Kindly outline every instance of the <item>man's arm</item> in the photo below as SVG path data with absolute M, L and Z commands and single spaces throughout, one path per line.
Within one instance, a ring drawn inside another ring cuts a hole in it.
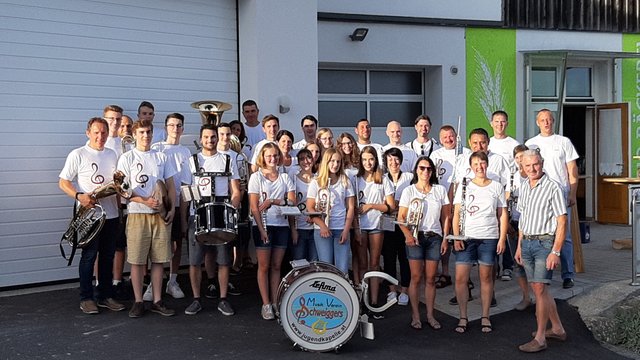
M 577 164 L 575 160 L 574 160 L 567 163 L 567 167 L 569 179 L 570 191 L 568 201 L 568 206 L 570 207 L 576 204 L 576 200 L 578 184 L 578 173 L 579 175 Z
M 93 207 L 97 201 L 89 194 L 79 194 L 72 182 L 68 180 L 60 178 L 59 182 L 59 186 L 62 191 L 70 197 L 78 200 L 83 207 Z

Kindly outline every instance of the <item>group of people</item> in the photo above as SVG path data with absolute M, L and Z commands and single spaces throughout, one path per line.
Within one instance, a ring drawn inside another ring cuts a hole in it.
M 123 250 L 126 245 L 135 301 L 128 316 L 139 317 L 146 311 L 143 301 L 152 301 L 151 311 L 166 315 L 175 314 L 161 300 L 164 263 L 171 263 L 166 292 L 177 298 L 185 296 L 176 281 L 183 239 L 188 239 L 190 280 L 194 300 L 184 311 L 191 316 L 202 310 L 201 296 L 202 263 L 210 280 L 207 291 L 217 290 L 219 297 L 218 310 L 227 316 L 235 313 L 227 297 L 230 287 L 229 274 L 250 263 L 245 258 L 249 238 L 253 240 L 257 261 L 257 282 L 262 304 L 261 315 L 265 320 L 273 319 L 284 259 L 328 262 L 359 284 L 367 271 L 380 270 L 382 257 L 385 272 L 396 278 L 399 266 L 399 286 L 388 286 L 387 300 L 397 299 L 399 305 L 411 305 L 411 328 L 422 329 L 419 288 L 425 280 L 426 323 L 435 331 L 442 327 L 434 316 L 436 289 L 453 284 L 449 270 L 449 253 L 455 256 L 455 296 L 450 303 L 459 305 L 460 315 L 455 332 L 466 333 L 468 324 L 467 305 L 471 299 L 470 271 L 478 264 L 482 309 L 481 332 L 491 333 L 490 307 L 496 301 L 493 288 L 496 277 L 508 280 L 515 274 L 522 292 L 522 300 L 515 308 L 525 310 L 532 302 L 529 291 L 530 286 L 536 298 L 537 329 L 531 341 L 519 347 L 524 353 L 546 349 L 546 339 L 567 339 L 548 287 L 553 269 L 562 264 L 563 287 L 573 287 L 573 263 L 568 208 L 575 204 L 577 182 L 576 151 L 568 138 L 554 134 L 552 111 L 544 109 L 535 117 L 541 133 L 523 144 L 506 135 L 509 115 L 499 110 L 491 116 L 492 138 L 482 127 L 469 132 L 469 148 L 463 147 L 453 126 L 441 126 L 438 141 L 430 137 L 431 119 L 424 114 L 415 119 L 416 138 L 403 145 L 401 123 L 392 120 L 385 129 L 390 142 L 385 146 L 371 142 L 371 127 L 367 118 L 356 121 L 354 135 L 344 132 L 335 138 L 331 128 L 318 128 L 318 119 L 308 114 L 300 123 L 304 138 L 296 143 L 292 132 L 280 128 L 279 118 L 268 114 L 260 122 L 258 104 L 249 99 L 241 105 L 245 121 L 205 125 L 200 128 L 200 152 L 194 155 L 179 143 L 184 127 L 184 117 L 176 112 L 167 116 L 162 137 L 154 143 L 153 105 L 143 101 L 136 122 L 124 121 L 121 107 L 107 106 L 102 118 L 91 118 L 86 133 L 90 141 L 70 154 L 60 175 L 60 188 L 83 206 L 91 206 L 97 202 L 107 209 L 107 221 L 98 237 L 83 249 L 80 265 L 81 311 L 94 314 L 101 306 L 118 312 L 126 307 L 114 299 L 114 290 L 122 281 Z M 194 239 L 196 205 L 181 198 L 181 187 L 197 183 L 200 173 L 225 173 L 215 178 L 205 201 L 228 201 L 234 208 L 244 209 L 251 222 L 240 231 L 237 245 L 204 245 Z M 110 181 L 116 169 L 124 172 L 134 194 L 125 204 L 112 197 L 97 200 L 91 196 L 95 188 Z M 118 144 L 118 129 L 125 136 L 129 125 L 136 147 L 124 153 Z M 154 192 L 158 179 L 166 183 L 169 203 L 165 212 Z M 370 304 L 376 307 L 384 284 L 370 279 Z M 91 278 L 97 258 L 97 302 L 94 298 Z M 151 282 L 143 295 L 143 280 L 149 261 Z M 283 207 L 298 207 L 300 215 L 288 216 Z M 119 220 L 118 207 L 126 207 L 126 220 Z M 242 148 L 230 149 L 233 135 Z M 385 317 L 383 313 L 370 314 L 377 319 Z

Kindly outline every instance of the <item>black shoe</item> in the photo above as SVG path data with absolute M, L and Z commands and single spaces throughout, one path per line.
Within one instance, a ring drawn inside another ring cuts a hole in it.
M 562 287 L 565 289 L 568 289 L 573 287 L 574 286 L 574 282 L 573 279 L 569 278 L 565 279 L 564 279 Z
M 205 297 L 210 299 L 214 299 L 219 297 L 218 292 L 218 290 L 215 284 L 212 284 L 208 285 L 205 291 Z
M 242 291 L 241 293 L 238 288 L 236 288 L 230 281 L 228 284 L 227 292 L 229 295 L 236 296 L 242 295 Z
M 452 305 L 458 305 L 457 297 L 455 296 L 449 300 L 449 304 Z M 469 301 L 475 300 L 474 299 L 471 293 L 471 288 L 469 288 L 468 302 Z
M 231 267 L 229 271 L 229 275 L 232 276 L 237 276 L 241 274 L 242 273 L 241 269 L 236 270 L 235 268 Z
M 491 304 L 490 302 L 490 307 L 492 308 L 497 306 L 497 302 L 495 297 L 492 297 Z
M 113 290 L 114 298 L 117 300 L 122 301 L 126 301 L 130 299 L 129 291 L 128 290 L 124 282 L 121 282 L 116 285 L 113 285 Z

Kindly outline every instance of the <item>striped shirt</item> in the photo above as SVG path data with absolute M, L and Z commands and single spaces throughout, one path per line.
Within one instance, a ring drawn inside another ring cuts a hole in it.
M 518 200 L 517 209 L 521 214 L 520 216 L 519 229 L 524 235 L 554 235 L 557 225 L 557 217 L 562 215 L 567 214 L 567 208 L 563 192 L 559 184 L 552 180 L 544 173 L 532 189 L 528 180 L 523 181 L 520 187 L 520 195 Z

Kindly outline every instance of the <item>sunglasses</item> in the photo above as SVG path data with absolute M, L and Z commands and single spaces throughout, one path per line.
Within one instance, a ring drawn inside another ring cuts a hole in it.
M 421 171 L 432 171 L 432 168 L 429 166 L 418 166 L 418 169 Z

